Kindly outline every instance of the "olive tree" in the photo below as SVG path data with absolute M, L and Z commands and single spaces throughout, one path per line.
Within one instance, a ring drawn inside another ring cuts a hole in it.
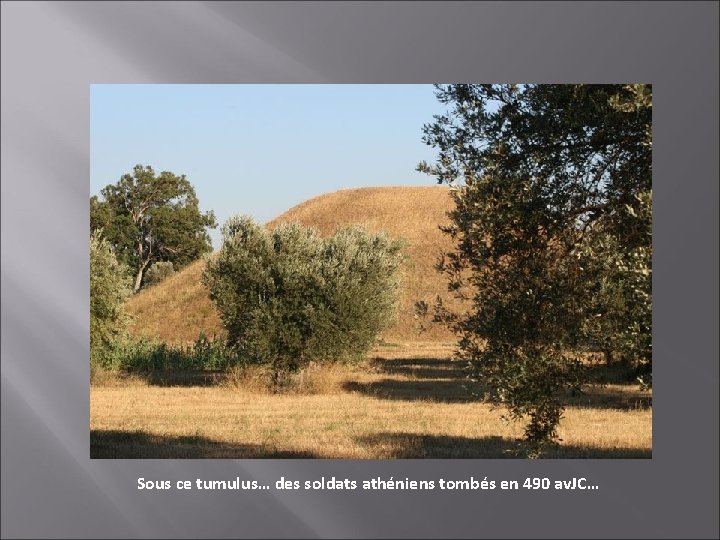
M 578 353 L 583 343 L 624 352 L 648 368 L 651 364 L 651 334 L 652 94 L 650 85 L 450 85 L 437 87 L 437 97 L 449 110 L 424 127 L 424 141 L 439 151 L 436 164 L 421 163 L 418 169 L 456 187 L 452 190 L 455 205 L 447 231 L 456 241 L 456 251 L 446 254 L 439 267 L 449 275 L 451 290 L 471 291 L 471 308 L 467 314 L 438 313 L 459 333 L 460 354 L 467 358 L 486 387 L 489 399 L 506 405 L 514 418 L 527 418 L 526 437 L 536 443 L 553 439 L 563 411 L 563 396 L 583 383 Z
M 118 262 L 111 248 L 110 244 L 102 235 L 102 230 L 97 230 L 90 236 L 90 353 L 91 363 L 96 365 L 102 363 L 103 355 L 123 333 L 127 321 L 123 306 L 126 299 L 132 292 L 130 275 L 128 267 Z
M 146 272 L 143 281 L 145 287 L 147 287 L 161 283 L 175 274 L 174 266 L 172 262 L 168 261 L 157 261 L 150 266 Z
M 228 344 L 244 352 L 252 360 L 273 365 L 276 385 L 285 373 L 299 370 L 310 361 L 358 359 L 372 346 L 378 333 L 393 320 L 397 303 L 398 285 L 397 270 L 402 260 L 401 243 L 383 234 L 372 234 L 357 226 L 341 229 L 332 237 L 322 238 L 316 230 L 294 223 L 282 224 L 271 231 L 255 223 L 252 218 L 242 216 L 229 219 L 222 228 L 223 242 L 219 254 L 209 259 L 203 278 L 228 333 Z

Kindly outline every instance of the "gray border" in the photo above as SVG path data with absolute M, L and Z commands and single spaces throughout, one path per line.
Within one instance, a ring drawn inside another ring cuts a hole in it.
M 180 3 L 2 2 L 2 537 L 613 537 L 718 537 L 718 3 L 712 2 L 572 3 L 568 2 L 460 3 Z M 654 83 L 655 215 L 655 416 L 652 460 L 487 461 L 102 461 L 88 458 L 88 294 L 88 84 L 93 83 L 267 82 L 418 83 L 433 82 L 650 82 Z M 520 479 L 526 476 L 587 476 L 602 487 L 594 492 L 445 493 L 441 492 L 355 492 L 218 494 L 137 492 L 136 478 L 223 478 L 238 475 L 270 482 L 281 476 L 297 479 L 330 476 L 364 478 L 373 476 Z

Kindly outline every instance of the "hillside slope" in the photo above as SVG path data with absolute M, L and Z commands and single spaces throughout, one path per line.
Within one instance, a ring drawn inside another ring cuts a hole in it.
M 267 224 L 271 228 L 282 222 L 296 221 L 308 226 L 315 226 L 322 235 L 330 235 L 339 227 L 352 223 L 360 223 L 374 231 L 383 230 L 395 237 L 403 237 L 407 242 L 406 254 L 408 259 L 401 271 L 401 298 L 398 322 L 381 335 L 385 340 L 406 342 L 421 341 L 453 341 L 453 335 L 446 329 L 436 326 L 419 335 L 414 314 L 414 303 L 421 299 L 432 305 L 438 293 L 451 305 L 456 305 L 448 294 L 445 279 L 434 268 L 439 253 L 452 247 L 450 240 L 439 229 L 439 225 L 449 222 L 446 214 L 453 206 L 446 186 L 424 186 L 419 187 L 390 187 L 347 189 L 313 198 L 292 208 Z M 223 329 L 219 317 L 200 279 L 205 265 L 204 261 L 197 261 L 166 281 L 141 292 L 129 300 L 127 308 L 132 317 L 131 332 L 136 335 L 147 335 L 171 343 L 194 341 L 202 331 L 208 336 L 223 335 Z

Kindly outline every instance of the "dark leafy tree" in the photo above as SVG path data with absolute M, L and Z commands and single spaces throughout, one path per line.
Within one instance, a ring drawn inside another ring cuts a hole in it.
M 553 439 L 563 411 L 563 397 L 569 389 L 579 389 L 583 381 L 577 353 L 584 344 L 628 355 L 648 372 L 651 360 L 651 266 L 652 162 L 651 125 L 652 95 L 650 85 L 450 85 L 436 88 L 438 98 L 449 110 L 424 127 L 424 141 L 439 150 L 437 164 L 421 163 L 418 169 L 454 186 L 455 205 L 447 231 L 456 241 L 457 250 L 444 256 L 438 267 L 450 276 L 450 288 L 470 297 L 473 306 L 466 315 L 438 312 L 458 332 L 461 355 L 468 359 L 487 389 L 487 398 L 506 405 L 514 418 L 527 418 L 526 437 L 538 443 Z
M 217 227 L 213 212 L 201 213 L 194 188 L 184 175 L 179 176 L 166 171 L 156 175 L 150 166 L 136 165 L 131 174 L 123 175 L 117 183 L 105 187 L 102 191 L 102 200 L 95 196 L 90 199 L 91 230 L 102 228 L 105 236 L 112 246 L 119 260 L 131 268 L 134 275 L 134 291 L 138 290 L 142 284 L 145 272 L 152 263 L 159 261 L 171 262 L 177 270 L 213 249 L 206 229 Z

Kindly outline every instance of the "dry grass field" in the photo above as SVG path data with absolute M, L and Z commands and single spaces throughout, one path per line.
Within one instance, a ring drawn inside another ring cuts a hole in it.
M 282 222 L 297 221 L 304 225 L 316 227 L 322 235 L 332 235 L 338 227 L 353 223 L 364 224 L 370 231 L 384 231 L 396 238 L 403 238 L 407 241 L 406 255 L 407 259 L 401 270 L 401 292 L 398 321 L 381 335 L 388 341 L 412 341 L 419 339 L 414 309 L 415 302 L 422 300 L 433 306 L 437 294 L 441 294 L 447 306 L 454 307 L 458 304 L 447 292 L 446 279 L 435 271 L 434 266 L 439 254 L 452 248 L 449 238 L 439 229 L 439 225 L 448 223 L 447 213 L 453 206 L 447 187 L 439 186 L 417 187 L 390 187 L 347 189 L 313 198 L 287 211 L 267 224 L 271 228 Z M 200 280 L 205 264 L 202 260 L 190 265 L 166 281 L 142 291 L 130 299 L 126 308 L 133 319 L 130 329 L 132 333 L 157 338 L 167 343 L 180 344 L 194 341 L 202 331 L 208 336 L 223 335 L 223 329 L 217 312 Z M 454 338 L 447 329 L 433 325 L 419 338 L 428 341 L 450 341 Z
M 316 197 L 285 212 L 267 225 L 271 227 L 288 220 L 316 227 L 325 236 L 341 226 L 355 222 L 407 241 L 406 262 L 402 269 L 399 320 L 381 335 L 381 345 L 360 366 L 310 366 L 279 393 L 272 392 L 268 374 L 257 368 L 227 373 L 156 372 L 143 375 L 94 374 L 91 390 L 91 456 L 99 458 L 259 458 L 290 457 L 364 459 L 405 458 L 503 458 L 524 456 L 519 450 L 524 425 L 501 421 L 502 412 L 474 397 L 461 363 L 452 360 L 454 336 L 444 327 L 432 326 L 420 336 L 414 310 L 415 301 L 423 300 L 432 306 L 438 293 L 452 309 L 460 306 L 447 292 L 446 280 L 433 269 L 439 254 L 452 248 L 449 238 L 439 230 L 453 204 L 446 186 L 348 189 Z M 592 367 L 594 380 L 609 384 L 591 386 L 585 395 L 570 397 L 559 431 L 561 445 L 548 449 L 545 458 L 651 458 L 652 424 L 652 396 L 598 365 Z M 216 310 L 200 280 L 205 262 L 199 260 L 169 279 L 132 297 L 126 307 L 133 318 L 131 332 L 177 345 L 195 341 L 200 333 L 221 338 L 224 332 Z
M 452 347 L 436 343 L 388 346 L 374 350 L 363 365 L 312 367 L 296 378 L 295 384 L 282 393 L 271 393 L 261 373 L 250 371 L 238 375 L 173 373 L 148 376 L 110 376 L 91 385 L 91 456 L 95 458 L 338 458 L 349 459 L 424 458 L 502 458 L 523 457 L 517 452 L 523 425 L 500 421 L 501 411 L 474 399 L 460 363 L 452 360 Z M 651 393 L 639 391 L 637 385 L 609 384 L 590 387 L 584 396 L 568 397 L 568 406 L 559 431 L 561 444 L 548 450 L 544 458 L 651 458 L 652 422 Z

